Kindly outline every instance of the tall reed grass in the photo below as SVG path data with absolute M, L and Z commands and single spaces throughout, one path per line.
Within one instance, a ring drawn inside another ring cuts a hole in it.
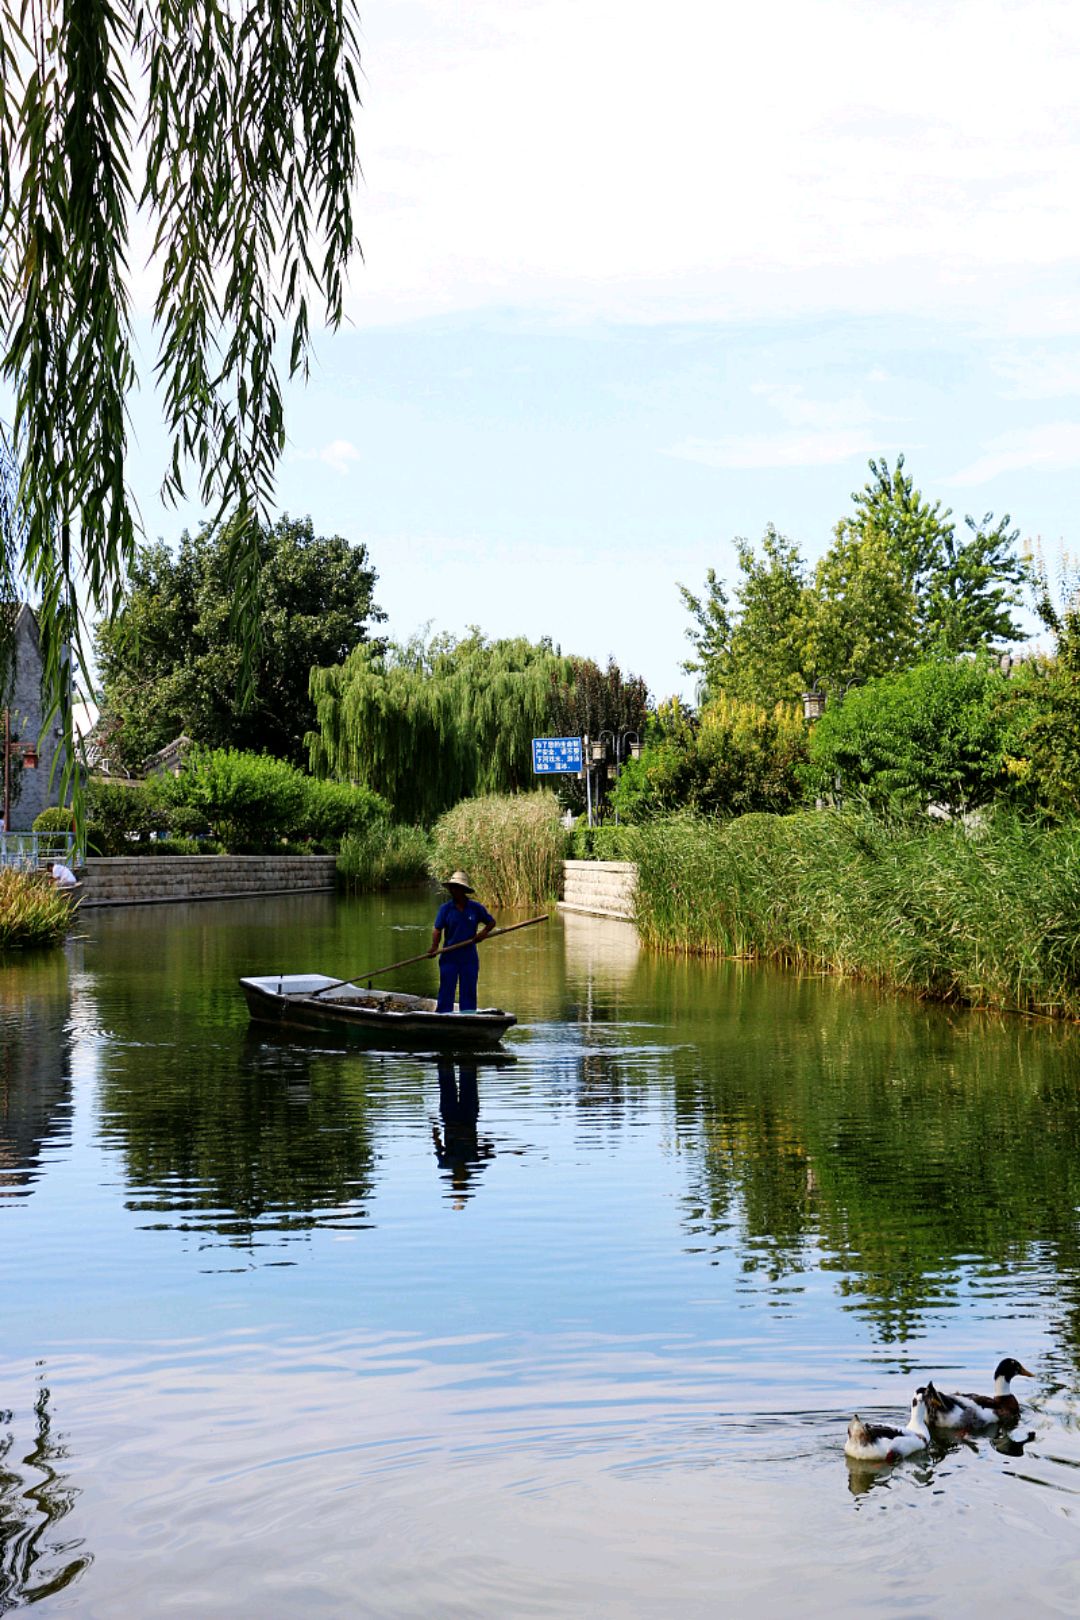
M 489 796 L 463 801 L 440 818 L 433 829 L 431 872 L 442 883 L 455 869 L 464 868 L 481 898 L 488 903 L 514 907 L 541 903 L 558 896 L 562 877 L 562 863 L 569 849 L 569 834 L 561 823 L 559 807 L 553 795 L 544 791 L 514 796 Z
M 71 921 L 71 907 L 69 899 L 55 889 L 50 879 L 42 874 L 24 872 L 12 867 L 0 867 L 0 951 L 30 948 L 56 943 L 66 934 Z
M 972 829 L 923 818 L 893 821 L 853 809 L 780 816 L 751 814 L 725 824 L 682 815 L 643 827 L 638 848 L 637 924 L 644 942 L 654 948 L 698 954 L 761 959 L 866 978 L 928 998 L 1080 1019 L 1080 823 L 1048 829 L 1011 815 L 999 815 Z
M 421 884 L 427 879 L 431 845 L 427 834 L 422 828 L 386 823 L 375 823 L 359 832 L 347 835 L 342 839 L 337 862 L 337 871 L 340 885 L 351 893 L 365 893 L 383 889 Z

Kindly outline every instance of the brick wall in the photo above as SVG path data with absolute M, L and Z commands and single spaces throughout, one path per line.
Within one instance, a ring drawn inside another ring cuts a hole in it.
M 209 900 L 332 889 L 335 885 L 336 860 L 334 856 L 224 856 L 124 857 L 88 857 L 83 875 L 83 907 Z

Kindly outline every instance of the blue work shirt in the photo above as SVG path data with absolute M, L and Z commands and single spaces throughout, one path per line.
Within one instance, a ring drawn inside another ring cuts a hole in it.
M 447 901 L 440 907 L 435 919 L 434 928 L 444 934 L 444 947 L 454 945 L 473 938 L 483 926 L 494 923 L 494 919 L 482 904 L 467 897 L 463 907 L 460 911 L 451 899 Z M 478 952 L 475 946 L 457 950 L 447 960 L 447 966 L 455 962 L 478 961 Z

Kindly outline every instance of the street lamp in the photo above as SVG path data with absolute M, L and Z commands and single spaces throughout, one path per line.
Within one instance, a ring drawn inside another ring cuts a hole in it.
M 628 758 L 640 759 L 642 747 L 639 735 L 633 728 L 620 731 L 605 729 L 601 731 L 591 745 L 591 758 L 598 764 L 607 763 L 606 775 L 609 781 L 618 782 L 622 767 Z M 616 805 L 614 822 L 618 825 L 618 809 Z
M 24 769 L 36 769 L 39 762 L 36 745 L 32 743 L 22 743 L 18 738 L 11 735 L 10 712 L 6 707 L 3 712 L 4 724 L 3 751 L 3 766 L 4 782 L 2 830 L 5 834 L 10 831 L 11 771 L 11 759 L 18 756 Z
M 803 692 L 801 696 L 804 718 L 808 723 L 812 723 L 820 719 L 824 713 L 826 705 L 826 694 L 816 687 Z

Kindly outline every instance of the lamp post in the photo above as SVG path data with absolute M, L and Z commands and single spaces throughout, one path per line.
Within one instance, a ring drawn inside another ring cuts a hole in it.
M 628 758 L 639 759 L 642 749 L 639 733 L 630 728 L 623 730 L 602 730 L 591 746 L 591 758 L 595 764 L 606 764 L 606 774 L 609 781 L 618 782 L 622 767 Z M 616 805 L 614 822 L 618 825 L 618 809 Z
M 38 756 L 36 746 L 32 743 L 22 743 L 18 738 L 11 735 L 11 721 L 10 710 L 5 708 L 3 712 L 3 771 L 4 777 L 2 830 L 5 835 L 10 831 L 11 778 L 11 762 L 14 757 L 19 757 L 24 768 L 29 769 L 36 769 L 38 765 Z

